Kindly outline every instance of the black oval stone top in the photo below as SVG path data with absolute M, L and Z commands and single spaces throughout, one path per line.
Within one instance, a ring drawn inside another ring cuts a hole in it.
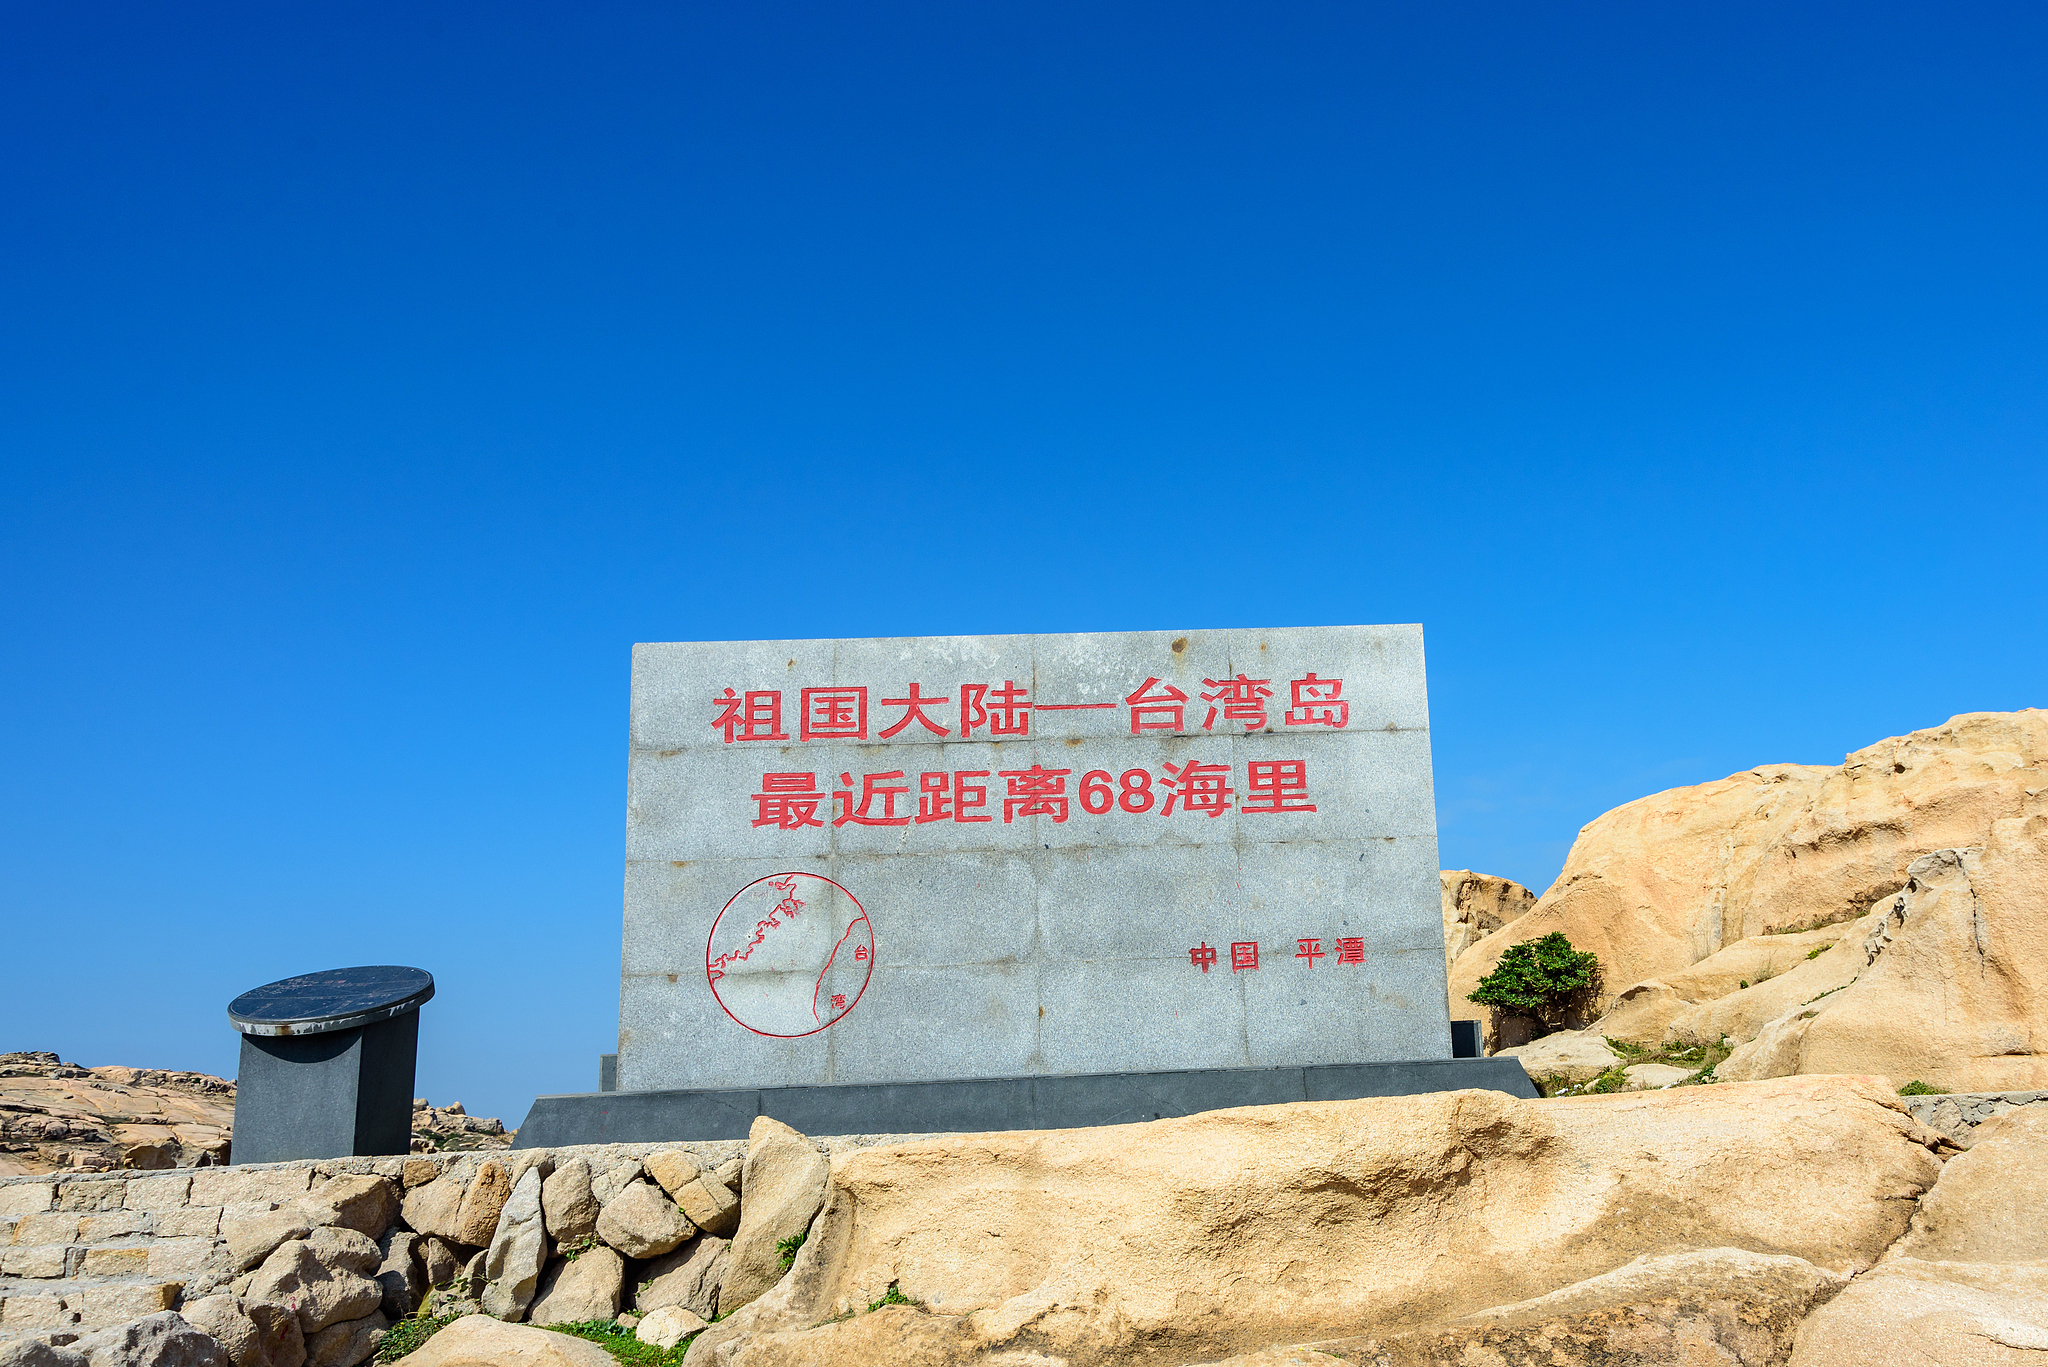
M 334 969 L 280 980 L 241 994 L 228 1005 L 229 1020 L 244 1034 L 275 1036 L 311 1035 L 345 1029 L 398 1016 L 418 1008 L 434 995 L 432 975 L 417 968 L 385 965 Z

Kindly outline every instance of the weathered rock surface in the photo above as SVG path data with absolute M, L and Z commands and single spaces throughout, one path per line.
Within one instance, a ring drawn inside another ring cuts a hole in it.
M 1508 945 L 1558 929 L 1602 958 L 1605 1000 L 1646 979 L 1664 980 L 1744 938 L 1856 919 L 1905 885 L 1909 864 L 1932 851 L 1986 846 L 1994 824 L 2039 812 L 2048 782 L 2048 712 L 1964 713 L 1935 728 L 1880 742 L 1848 756 L 1841 766 L 1770 765 L 1711 783 L 1655 794 L 1608 812 L 1582 829 L 1559 877 L 1524 917 L 1466 949 L 1452 968 L 1453 1015 L 1479 1019 L 1481 1010 L 1464 999 Z
M 1836 1298 L 1810 1316 L 1801 1329 L 1790 1367 L 2036 1367 L 2048 1360 L 2048 1265 L 2030 1264 L 1927 1263 L 1916 1259 L 1895 1259 L 1858 1278 Z
M 739 1223 L 730 1249 L 720 1296 L 721 1307 L 729 1311 L 757 1298 L 781 1278 L 783 1270 L 777 1244 L 784 1239 L 805 1233 L 825 1200 L 831 1173 L 831 1162 L 796 1130 L 762 1115 L 752 1122 L 743 1179 L 745 1195 Z
M 1847 1281 L 1799 1258 L 1722 1248 L 1635 1259 L 1622 1267 L 1538 1298 L 1476 1312 L 1445 1323 L 1396 1335 L 1317 1343 L 1311 1346 L 1382 1367 L 1456 1367 L 1473 1362 L 1514 1364 L 1599 1363 L 1604 1367 L 1650 1367 L 1689 1362 L 1740 1364 L 1744 1367 L 1778 1367 L 1790 1354 L 1798 1327 L 1812 1308 L 1835 1294 Z
M 343 1174 L 332 1178 L 314 1188 L 303 1203 L 308 1210 L 320 1213 L 318 1224 L 354 1230 L 374 1240 L 390 1227 L 399 1210 L 399 1194 L 387 1179 L 375 1175 Z
M 493 1238 L 498 1220 L 511 1191 L 511 1172 L 509 1164 L 492 1158 L 483 1163 L 465 1191 L 452 1230 L 446 1235 L 458 1243 L 474 1246 L 487 1246 Z
M 624 1288 L 625 1262 L 615 1250 L 601 1245 L 584 1251 L 573 1258 L 556 1258 L 549 1263 L 539 1285 L 538 1292 L 527 1313 L 528 1321 L 537 1324 L 572 1323 L 585 1320 L 613 1318 L 619 1311 Z
M 597 1234 L 605 1243 L 634 1259 L 650 1258 L 671 1251 L 694 1233 L 694 1227 L 678 1206 L 661 1189 L 644 1181 L 634 1180 L 600 1210 L 596 1226 Z
M 1570 1083 L 1587 1082 L 1622 1062 L 1597 1031 L 1565 1031 L 1552 1033 L 1528 1044 L 1500 1050 L 1500 1055 L 1520 1059 L 1531 1078 L 1559 1076 Z
M 1666 1088 L 1685 1081 L 1693 1075 L 1693 1070 L 1667 1064 L 1647 1063 L 1628 1066 L 1623 1070 L 1625 1090 L 1645 1090 Z
M 0 1176 L 40 1174 L 87 1166 L 73 1155 L 85 1155 L 104 1168 L 215 1165 L 227 1162 L 234 1105 L 234 1083 L 210 1075 L 112 1066 L 87 1069 L 62 1062 L 54 1052 L 0 1053 Z
M 82 1355 L 90 1367 L 229 1367 L 229 1360 L 223 1348 L 211 1336 L 194 1327 L 174 1311 L 164 1311 L 87 1335 L 68 1347 Z
M 222 1347 L 234 1367 L 301 1367 L 306 1358 L 304 1337 L 297 1316 L 289 1307 L 269 1302 L 247 1301 L 224 1293 L 198 1299 L 183 1306 L 180 1313 L 190 1324 L 214 1338 Z
M 687 1336 L 707 1327 L 707 1321 L 679 1305 L 668 1305 L 652 1310 L 635 1328 L 635 1338 L 640 1342 L 653 1344 L 665 1350 L 673 1347 Z
M 1537 897 L 1526 888 L 1508 879 L 1466 870 L 1439 870 L 1447 963 L 1451 962 L 1470 945 L 1519 918 L 1533 908 Z
M 383 1287 L 367 1275 L 382 1262 L 376 1244 L 352 1230 L 322 1229 L 307 1239 L 289 1241 L 273 1252 L 256 1272 L 244 1296 L 247 1300 L 273 1302 L 291 1307 L 298 1316 L 301 1329 L 308 1338 L 333 1323 L 362 1318 L 382 1304 Z
M 419 1250 L 423 1236 L 393 1228 L 377 1242 L 383 1257 L 372 1275 L 383 1289 L 384 1296 L 380 1308 L 387 1318 L 395 1320 L 408 1316 L 419 1306 L 429 1288 Z
M 543 1184 L 542 1201 L 545 1227 L 550 1236 L 559 1244 L 569 1244 L 594 1235 L 599 1205 L 591 1190 L 591 1168 L 585 1159 L 576 1157 L 561 1165 Z
M 504 1323 L 481 1314 L 455 1321 L 434 1335 L 424 1346 L 402 1359 L 410 1367 L 616 1367 L 615 1360 L 598 1345 L 548 1330 Z
M 1252 1108 L 1119 1128 L 952 1137 L 843 1154 L 832 1163 L 831 1196 L 786 1280 L 697 1338 L 690 1365 L 864 1360 L 894 1332 L 899 1359 L 941 1361 L 1023 1350 L 1085 1360 L 1193 1362 L 1385 1324 L 1437 1325 L 1488 1307 L 1538 1299 L 1641 1259 L 1707 1248 L 1786 1257 L 1838 1276 L 1867 1268 L 1905 1229 L 1912 1199 L 1940 1173 L 1932 1134 L 1910 1119 L 1880 1079 L 1800 1076 L 1762 1083 L 1529 1102 L 1486 1091 Z M 862 1313 L 892 1286 L 927 1307 Z M 1681 1337 L 1676 1316 L 1643 1311 L 1631 1324 Z M 747 1207 L 768 1175 L 749 1159 Z
M 487 1285 L 480 1300 L 485 1312 L 501 1319 L 517 1322 L 533 1299 L 550 1248 L 543 1222 L 541 1197 L 544 1174 L 539 1166 L 530 1166 L 518 1180 L 502 1209 L 485 1265 Z
M 728 1256 L 729 1241 L 703 1234 L 667 1256 L 650 1262 L 644 1270 L 645 1285 L 633 1295 L 634 1309 L 644 1312 L 670 1305 L 680 1305 L 708 1321 L 718 1315 L 719 1290 Z
M 323 1329 L 307 1340 L 305 1367 L 353 1367 L 371 1357 L 381 1344 L 390 1323 L 380 1311 L 372 1311 L 367 1317 L 335 1323 Z

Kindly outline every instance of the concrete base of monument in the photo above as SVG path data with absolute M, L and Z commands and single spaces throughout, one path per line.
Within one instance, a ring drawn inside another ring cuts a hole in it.
M 1201 1070 L 750 1089 L 608 1092 L 539 1096 L 518 1130 L 514 1148 L 548 1148 L 586 1144 L 745 1139 L 755 1117 L 766 1114 L 808 1135 L 971 1133 L 1004 1130 L 1072 1128 L 1131 1123 L 1250 1105 L 1370 1098 L 1477 1088 L 1533 1099 L 1539 1094 L 1518 1059 L 1475 1058 L 1292 1067 Z

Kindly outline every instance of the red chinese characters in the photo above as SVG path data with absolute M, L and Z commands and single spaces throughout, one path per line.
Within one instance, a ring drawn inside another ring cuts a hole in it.
M 987 785 L 968 782 L 972 779 L 990 777 L 990 771 L 923 772 L 920 776 L 919 810 L 915 820 L 919 825 L 949 819 L 963 823 L 989 822 L 993 818 L 985 812 L 969 814 L 987 805 Z
M 1173 779 L 1161 815 L 1172 815 L 1177 802 L 1183 810 L 1204 813 L 1213 819 L 1231 809 L 1230 799 L 1235 791 L 1229 786 L 1230 766 L 1188 760 L 1179 765 L 1165 763 L 1160 767 Z
M 713 729 L 721 731 L 726 745 L 738 740 L 788 740 L 781 723 L 782 697 L 780 690 L 749 691 L 743 696 L 728 686 L 720 696 L 713 699 L 718 711 L 711 724 Z
M 1065 792 L 1066 779 L 1073 772 L 1069 769 L 1048 770 L 1034 763 L 1027 771 L 1000 771 L 999 776 L 1008 780 L 1008 790 L 1003 803 L 1003 821 L 1008 824 L 1018 816 L 1048 815 L 1057 823 L 1064 823 L 1069 817 L 1069 799 Z
M 992 689 L 985 685 L 961 684 L 960 736 L 965 739 L 978 727 L 986 726 L 991 735 L 1029 735 L 1032 704 L 1028 699 L 1028 690 L 1007 679 L 1001 688 Z
M 1342 729 L 1348 725 L 1349 703 L 1341 698 L 1343 683 L 1342 679 L 1320 679 L 1312 670 L 1305 678 L 1292 681 L 1290 687 L 1293 705 L 1284 715 L 1285 724 L 1290 727 L 1316 725 Z
M 1341 937 L 1336 940 L 1338 949 L 1336 962 L 1340 965 L 1362 965 L 1365 958 L 1363 937 Z
M 899 721 L 879 733 L 879 739 L 890 739 L 904 730 L 915 720 L 931 733 L 942 738 L 949 734 L 948 726 L 935 721 L 924 711 L 928 704 L 947 704 L 951 699 L 945 696 L 935 697 L 920 694 L 919 685 L 913 681 L 909 686 L 907 698 L 883 698 L 883 707 L 903 707 L 907 710 Z
M 1218 952 L 1204 942 L 1189 951 L 1191 963 L 1206 974 L 1218 959 Z
M 1201 699 L 1212 704 L 1203 723 L 1204 729 L 1213 729 L 1220 715 L 1226 726 L 1240 724 L 1247 733 L 1264 729 L 1269 725 L 1264 700 L 1271 697 L 1270 680 L 1250 678 L 1242 672 L 1233 678 L 1224 680 L 1203 679 L 1206 691 L 1200 694 Z
M 1333 958 L 1337 965 L 1362 966 L 1366 960 L 1363 937 L 1345 936 L 1333 938 L 1334 952 L 1325 949 L 1323 936 L 1297 937 L 1293 957 L 1312 969 L 1320 959 Z M 1253 970 L 1260 968 L 1259 942 L 1234 942 L 1230 947 L 1230 961 L 1233 972 Z M 1217 951 L 1203 941 L 1189 952 L 1191 965 L 1206 974 L 1218 959 Z
M 864 775 L 858 805 L 854 805 L 851 773 L 842 773 L 839 780 L 846 787 L 833 795 L 840 810 L 832 823 L 836 827 L 852 824 L 871 826 L 905 826 L 912 822 L 912 814 L 908 811 L 898 814 L 895 807 L 897 797 L 910 791 L 907 783 L 890 783 L 904 778 L 904 771 L 892 771 L 885 773 Z M 878 798 L 883 806 L 879 812 L 874 809 Z
M 1315 961 L 1327 955 L 1320 947 L 1320 938 L 1298 938 L 1298 948 L 1295 957 L 1307 961 L 1310 967 L 1314 966 Z
M 761 785 L 762 791 L 752 796 L 758 807 L 758 814 L 751 824 L 755 827 L 773 826 L 779 829 L 792 830 L 808 826 L 822 828 L 823 823 L 815 815 L 825 796 L 818 787 L 815 773 L 764 773 Z
M 801 694 L 800 739 L 804 741 L 835 739 L 866 739 L 868 734 L 868 690 L 864 687 L 805 688 Z
M 1233 972 L 1255 970 L 1259 968 L 1259 946 L 1257 941 L 1251 942 L 1234 942 L 1230 948 L 1231 967 Z
M 1261 814 L 1317 811 L 1316 805 L 1305 801 L 1308 788 L 1306 762 L 1302 760 L 1249 761 L 1246 800 L 1239 809 L 1243 814 Z
M 1158 677 L 1148 677 L 1146 681 L 1124 699 L 1130 706 L 1130 735 L 1139 735 L 1149 731 L 1179 732 L 1185 729 L 1183 720 L 1187 694 L 1174 686 L 1165 684 Z

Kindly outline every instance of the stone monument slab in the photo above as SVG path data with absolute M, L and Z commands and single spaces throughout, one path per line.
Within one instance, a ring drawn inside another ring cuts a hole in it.
M 1450 1058 L 1422 631 L 1413 625 L 984 637 L 639 644 L 633 660 L 619 1090 L 723 1090 L 1337 1065 Z

